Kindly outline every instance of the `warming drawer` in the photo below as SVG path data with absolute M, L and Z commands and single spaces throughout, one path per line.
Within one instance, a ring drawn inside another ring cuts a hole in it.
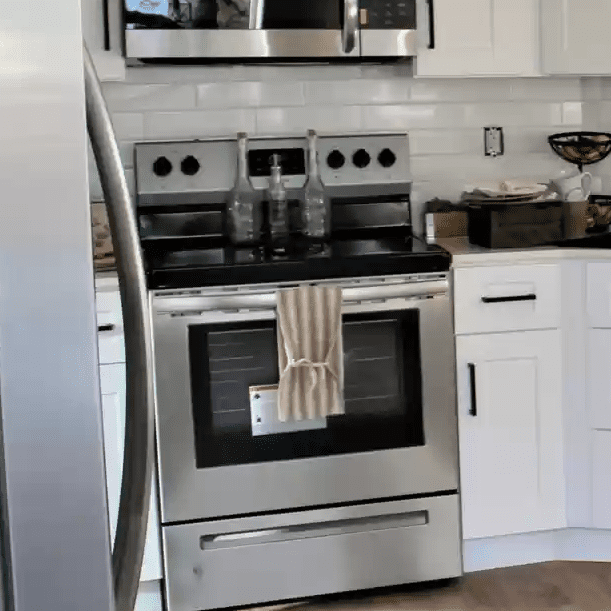
M 168 611 L 192 611 L 259 603 L 428 580 L 455 577 L 462 574 L 458 495 L 436 497 L 236 519 L 163 527 Z

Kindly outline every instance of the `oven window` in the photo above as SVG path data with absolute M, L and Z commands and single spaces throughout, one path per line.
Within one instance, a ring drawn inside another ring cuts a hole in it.
M 127 29 L 264 29 L 340 29 L 341 0 L 308 0 L 303 2 L 283 0 L 125 0 L 125 20 Z
M 326 428 L 253 436 L 251 421 L 249 387 L 277 384 L 279 378 L 275 321 L 193 326 L 189 327 L 189 344 L 197 468 L 202 468 L 372 451 L 424 445 L 419 322 L 419 310 L 403 310 L 395 312 L 345 315 L 343 321 L 345 380 L 345 414 L 328 417 Z

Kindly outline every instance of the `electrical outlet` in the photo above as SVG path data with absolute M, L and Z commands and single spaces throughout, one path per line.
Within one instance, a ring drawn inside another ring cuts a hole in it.
M 484 151 L 486 156 L 498 157 L 504 154 L 504 140 L 502 127 L 484 127 Z

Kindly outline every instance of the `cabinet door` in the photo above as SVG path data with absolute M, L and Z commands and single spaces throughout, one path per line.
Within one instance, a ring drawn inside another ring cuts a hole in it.
M 103 422 L 109 516 L 112 540 L 114 539 L 117 522 L 122 475 L 125 423 L 126 391 L 125 364 L 114 364 L 100 366 L 102 398 Z M 142 581 L 161 579 L 160 544 L 156 484 L 154 478 L 149 515 L 146 545 L 141 577 Z
M 543 71 L 553 74 L 571 74 L 606 75 L 611 74 L 611 37 L 609 33 L 611 24 L 611 3 L 606 0 L 541 0 L 542 18 L 542 33 Z
M 592 464 L 593 470 L 592 476 L 593 506 L 593 523 L 594 527 L 604 529 L 611 529 L 611 430 L 597 430 L 592 432 L 593 460 Z
M 587 303 L 588 325 L 591 328 L 611 328 L 611 263 L 599 261 L 597 262 L 591 262 L 587 264 Z
M 420 0 L 418 7 L 419 46 L 415 72 L 417 76 L 443 76 L 530 75 L 537 74 L 539 69 L 538 32 L 538 0 L 435 0 L 431 2 Z M 429 11 L 432 5 L 434 13 L 433 18 L 434 48 L 429 48 L 432 41 L 430 28 L 422 24 L 429 24 Z
M 566 518 L 563 465 L 563 431 L 562 426 L 560 332 L 552 330 L 457 337 L 459 431 L 463 532 L 465 538 L 488 537 L 564 527 Z
M 588 333 L 588 350 L 586 363 L 587 381 L 588 412 L 590 419 L 590 425 L 592 429 L 611 429 L 611 329 L 590 329 Z
M 105 2 L 101 0 L 81 0 L 82 30 L 84 39 L 92 56 L 98 76 L 102 81 L 120 81 L 125 80 L 125 62 L 122 56 L 122 19 L 121 12 L 123 4 L 122 0 Z

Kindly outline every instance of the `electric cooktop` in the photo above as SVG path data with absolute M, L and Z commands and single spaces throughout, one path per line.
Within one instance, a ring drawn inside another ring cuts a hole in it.
M 158 244 L 144 249 L 150 289 L 182 288 L 221 285 L 311 280 L 329 278 L 373 276 L 448 271 L 450 264 L 450 255 L 439 246 L 431 245 L 412 235 L 406 235 L 405 230 L 390 232 L 386 230 L 381 234 L 367 232 L 335 237 L 325 245 L 311 245 L 299 238 L 294 239 L 285 252 L 278 252 L 266 247 L 236 248 L 220 240 L 216 244 L 208 242 L 205 247 L 185 247 L 184 242 L 178 250 Z

